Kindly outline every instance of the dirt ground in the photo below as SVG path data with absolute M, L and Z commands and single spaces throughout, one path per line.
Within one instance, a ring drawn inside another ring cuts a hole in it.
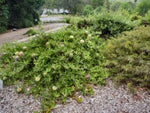
M 1 45 L 7 42 L 12 42 L 16 41 L 21 40 L 28 37 L 27 35 L 23 35 L 31 28 L 22 28 L 24 29 L 19 29 L 15 31 L 9 31 L 6 33 L 0 34 L 0 46 L 3 46 Z M 48 31 L 62 27 L 66 24 L 63 23 L 48 23 L 43 25 L 44 31 Z M 33 27 L 36 29 L 38 29 L 38 26 Z

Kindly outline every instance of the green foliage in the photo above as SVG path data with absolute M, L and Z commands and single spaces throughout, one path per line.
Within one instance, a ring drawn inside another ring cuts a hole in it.
M 83 10 L 82 14 L 85 16 L 90 15 L 88 14 L 92 14 L 93 10 L 93 7 L 90 5 L 86 5 Z
M 115 1 L 117 2 L 112 2 L 111 5 L 111 9 L 112 11 L 123 10 L 121 9 L 131 12 L 129 13 L 133 12 L 133 10 L 135 6 L 132 2 L 123 2 Z
M 97 13 L 100 13 L 102 9 L 102 6 L 97 7 L 94 11 Z
M 26 35 L 27 33 L 28 36 L 32 36 L 37 34 L 40 33 L 39 31 L 32 28 L 28 30 L 25 34 Z
M 124 31 L 132 30 L 131 29 L 135 26 L 140 23 L 136 21 L 131 21 L 130 18 L 130 16 L 128 12 L 124 11 L 113 12 L 109 12 L 105 10 L 102 10 L 102 12 L 98 14 L 96 13 L 91 15 L 87 18 L 88 17 L 77 19 L 72 22 L 72 24 L 74 24 L 78 26 L 78 28 L 82 29 L 83 28 L 87 28 L 92 29 L 90 30 L 97 32 L 95 33 L 101 37 L 115 36 L 115 35 Z
M 95 8 L 100 7 L 98 6 L 103 6 L 104 2 L 104 0 L 91 0 L 91 5 Z
M 121 4 L 121 2 L 117 1 L 116 2 L 112 2 L 110 8 L 112 11 L 117 11 L 119 8 Z
M 105 58 L 106 58 L 107 62 L 104 63 L 105 66 L 110 72 L 116 82 L 122 83 L 126 83 L 131 90 L 134 87 L 139 87 L 137 86 L 149 88 L 150 90 L 150 31 L 150 27 L 141 27 L 137 29 L 132 31 L 123 33 L 123 34 L 116 39 L 117 38 L 113 38 L 107 41 L 106 46 L 107 47 L 103 50 Z
M 133 10 L 133 6 L 134 8 L 133 3 L 127 2 L 123 2 L 121 3 L 119 8 L 122 9 L 126 10 L 130 12 L 134 11 Z
M 8 5 L 7 5 L 5 0 L 0 0 L 0 33 L 3 32 L 5 32 L 7 30 L 8 24 Z
M 9 45 L 2 47 L 1 51 L 0 68 L 0 78 L 4 80 L 4 84 L 13 84 L 17 82 L 22 84 L 24 93 L 25 92 L 28 94 L 33 94 L 40 97 L 42 96 L 42 108 L 45 110 L 53 108 L 57 102 L 65 102 L 68 96 L 72 97 L 80 103 L 82 99 L 75 96 L 75 92 L 80 91 L 84 94 L 92 94 L 93 91 L 89 84 L 97 84 L 101 85 L 105 82 L 104 79 L 108 76 L 102 65 L 102 61 L 104 61 L 104 58 L 99 51 L 103 48 L 102 44 L 103 40 L 87 31 L 85 33 L 85 29 L 77 29 L 76 27 L 72 27 L 67 29 L 59 31 L 56 33 L 51 33 L 47 35 L 43 34 L 39 36 L 34 40 L 28 43 L 19 44 L 15 45 Z M 21 89 L 17 89 L 18 92 L 21 92 Z M 87 36 L 91 35 L 91 37 Z M 30 88 L 30 90 L 27 89 Z
M 148 0 L 141 0 L 143 1 L 139 2 L 136 8 L 136 10 L 140 15 L 144 16 L 150 9 L 150 1 Z
M 146 16 L 142 19 L 147 23 L 145 24 L 150 24 L 150 9 L 145 15 Z
M 98 16 L 98 17 L 92 29 L 95 31 L 100 32 L 100 34 L 99 32 L 100 37 L 104 37 L 115 36 L 115 35 L 120 33 L 124 31 L 127 31 L 133 29 L 133 25 L 132 27 L 129 23 L 128 25 L 127 23 L 117 19 L 118 18 L 113 18 L 113 15 L 110 13 L 105 13 L 103 14 Z

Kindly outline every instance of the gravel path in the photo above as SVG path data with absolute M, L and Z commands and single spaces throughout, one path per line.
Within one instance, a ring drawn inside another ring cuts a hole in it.
M 82 97 L 84 96 L 80 96 L 83 98 L 83 102 L 80 104 L 75 101 L 71 99 L 68 100 L 66 104 L 62 105 L 57 105 L 52 111 L 52 113 L 150 113 L 150 93 L 146 92 L 141 89 L 138 91 L 136 95 L 133 95 L 128 92 L 126 88 L 122 86 L 118 88 L 113 85 L 112 81 L 108 80 L 106 86 L 98 87 L 99 86 L 94 86 L 95 95 L 88 97 L 90 96 Z M 1 92 L 0 90 L 0 113 L 31 113 L 35 110 L 40 110 L 40 104 L 37 100 L 32 98 L 32 96 L 26 96 L 22 94 L 18 94 L 13 91 L 13 86 L 9 87 L 5 87 Z
M 79 104 L 75 101 L 70 99 L 66 105 L 58 105 L 56 109 L 54 109 L 52 113 L 150 113 L 150 94 L 141 90 L 135 95 L 132 95 L 132 94 L 128 92 L 126 88 L 122 86 L 122 87 L 117 88 L 113 85 L 112 81 L 109 80 L 106 86 L 98 87 L 94 87 L 94 90 L 96 94 L 90 97 L 86 97 L 80 96 L 83 98 L 83 102 L 80 104 Z
M 36 110 L 40 110 L 40 102 L 38 100 L 34 99 L 33 98 L 30 94 L 29 96 L 22 94 L 17 94 L 14 90 L 14 86 L 8 86 L 10 87 L 6 87 L 2 90 L 0 90 L 0 113 L 31 113 L 35 110 L 36 112 Z

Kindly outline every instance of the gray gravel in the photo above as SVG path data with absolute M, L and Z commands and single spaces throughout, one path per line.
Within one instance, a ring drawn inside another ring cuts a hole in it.
M 39 110 L 41 109 L 40 105 L 41 106 L 40 102 L 32 97 L 31 95 L 28 96 L 23 94 L 19 94 L 14 91 L 14 86 L 10 86 L 8 87 L 4 87 L 4 89 L 2 90 L 0 90 L 0 113 L 33 113 L 31 112 Z
M 53 111 L 52 109 L 52 113 L 150 113 L 150 93 L 146 92 L 141 89 L 140 88 L 136 95 L 134 95 L 128 92 L 128 90 L 123 86 L 118 87 L 117 89 L 109 79 L 106 86 L 97 87 L 99 86 L 92 86 L 94 87 L 95 95 L 91 96 L 82 97 L 81 95 L 77 94 L 83 98 L 83 102 L 80 104 L 75 101 L 71 99 L 68 99 L 67 103 L 63 105 L 57 105 Z M 13 86 L 9 87 L 5 87 L 3 91 L 0 91 L 0 113 L 30 113 L 35 110 L 40 110 L 40 102 L 32 98 L 32 96 L 26 96 L 22 94 L 18 94 L 13 91 Z
M 106 86 L 98 87 L 94 87 L 94 90 L 96 94 L 90 97 L 86 97 L 80 96 L 83 98 L 83 102 L 80 104 L 79 104 L 75 101 L 70 99 L 67 104 L 63 105 L 59 105 L 55 106 L 58 107 L 51 112 L 53 113 L 150 113 L 150 95 L 148 92 L 144 92 L 141 88 L 140 92 L 139 90 L 136 95 L 132 95 L 132 94 L 128 92 L 126 88 L 122 86 L 123 87 L 116 88 L 111 81 L 108 81 Z

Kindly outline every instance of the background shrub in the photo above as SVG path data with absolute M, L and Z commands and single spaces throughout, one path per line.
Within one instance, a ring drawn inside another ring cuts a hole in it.
M 119 9 L 121 2 L 117 1 L 116 2 L 112 2 L 110 8 L 112 11 L 117 11 Z
M 90 5 L 86 5 L 83 10 L 82 14 L 85 16 L 90 15 L 88 14 L 92 14 L 93 10 L 93 7 Z
M 106 64 L 105 62 L 104 64 L 116 81 L 122 83 L 126 83 L 127 85 L 136 87 L 138 86 L 142 87 L 146 87 L 150 89 L 150 27 L 141 27 L 137 29 L 132 31 L 123 33 L 123 34 L 116 39 L 111 39 L 106 43 L 106 47 L 104 50 L 104 55 L 107 60 Z
M 91 15 L 90 14 L 88 18 L 81 18 L 77 20 L 79 21 L 76 21 L 76 25 L 77 25 L 79 29 L 85 28 L 89 28 L 92 31 L 96 31 L 97 33 L 97 35 L 101 36 L 99 37 L 104 37 L 113 36 L 124 31 L 126 31 L 130 30 L 135 26 L 137 26 L 135 25 L 139 23 L 136 21 L 132 21 L 130 20 L 130 16 L 128 12 L 126 11 L 120 10 L 122 11 L 114 12 L 109 12 L 103 9 L 101 13 L 97 14 L 97 13 Z
M 126 31 L 130 30 L 134 27 L 130 25 L 125 22 L 122 21 L 114 18 L 111 16 L 114 16 L 110 13 L 105 14 L 107 13 L 103 14 L 97 17 L 97 19 L 93 27 L 92 28 L 93 32 L 94 31 L 100 32 L 100 37 L 106 37 L 113 36 L 122 32 L 125 31 Z
M 120 6 L 118 7 L 121 9 L 128 10 L 126 11 L 132 12 L 134 7 L 134 4 L 131 2 L 121 2 Z
M 143 1 L 139 2 L 136 8 L 136 10 L 140 15 L 144 16 L 150 9 L 150 1 L 148 0 L 141 0 Z

